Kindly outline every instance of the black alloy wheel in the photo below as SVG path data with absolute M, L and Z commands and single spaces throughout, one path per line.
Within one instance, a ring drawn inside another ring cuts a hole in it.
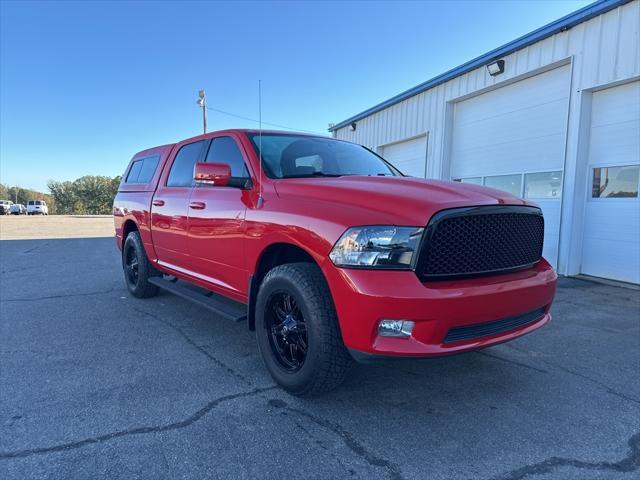
M 336 388 L 344 379 L 353 361 L 342 340 L 338 319 L 329 288 L 319 267 L 315 263 L 301 263 L 280 264 L 272 268 L 261 281 L 255 304 L 255 327 L 258 346 L 266 368 L 277 383 L 290 394 L 298 396 L 315 396 Z
M 301 369 L 307 357 L 308 343 L 307 329 L 303 314 L 295 299 L 290 293 L 283 291 L 277 291 L 272 294 L 268 301 L 265 313 L 265 324 L 269 337 L 269 343 L 276 360 L 287 372 L 294 373 Z
M 148 259 L 138 230 L 128 234 L 123 246 L 122 252 L 122 264 L 125 282 L 128 290 L 134 296 L 140 298 L 148 298 L 156 295 L 159 289 L 156 285 L 149 282 L 150 277 L 162 275 L 159 271 L 155 269 Z
M 125 254 L 125 268 L 126 276 L 128 281 L 133 287 L 137 286 L 139 278 L 139 262 L 135 246 L 131 245 L 127 250 Z

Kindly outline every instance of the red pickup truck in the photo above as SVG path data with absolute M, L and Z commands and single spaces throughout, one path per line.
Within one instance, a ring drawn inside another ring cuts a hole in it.
M 287 391 L 298 396 L 319 394 L 340 385 L 353 359 L 363 361 L 380 357 L 432 357 L 483 348 L 516 338 L 547 324 L 558 277 L 542 255 L 544 222 L 540 208 L 507 193 L 481 186 L 408 177 L 375 153 L 357 144 L 326 137 L 274 131 L 228 130 L 202 135 L 173 144 L 148 149 L 135 155 L 124 174 L 114 204 L 116 243 L 121 252 L 126 286 L 135 297 L 152 297 L 162 288 L 214 310 L 220 316 L 245 322 L 256 334 L 259 349 L 270 375 Z

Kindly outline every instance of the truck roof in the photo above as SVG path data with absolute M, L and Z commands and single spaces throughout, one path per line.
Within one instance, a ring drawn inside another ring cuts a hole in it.
M 195 141 L 208 138 L 223 133 L 230 134 L 234 133 L 255 134 L 261 133 L 259 129 L 249 129 L 233 128 L 231 129 L 227 129 L 214 131 L 179 140 L 178 142 L 152 147 L 139 152 L 133 157 L 135 158 L 142 157 L 147 155 L 161 153 L 172 148 L 172 147 L 178 143 L 191 140 Z M 262 134 L 292 134 L 312 137 L 333 138 L 326 135 L 292 131 L 274 130 L 266 130 L 262 129 Z

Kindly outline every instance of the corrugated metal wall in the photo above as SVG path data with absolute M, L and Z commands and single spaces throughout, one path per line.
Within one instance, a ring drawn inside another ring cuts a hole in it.
M 357 121 L 357 128 L 353 132 L 348 126 L 334 132 L 337 138 L 353 141 L 379 151 L 381 146 L 428 133 L 426 176 L 430 178 L 449 178 L 449 147 L 454 103 L 459 101 L 562 65 L 570 65 L 570 76 L 567 87 L 570 93 L 564 159 L 564 179 L 559 237 L 558 272 L 570 275 L 580 273 L 587 183 L 588 126 L 590 122 L 591 100 L 594 91 L 640 77 L 640 0 L 635 0 L 515 52 L 505 57 L 505 73 L 492 78 L 483 66 Z
M 445 154 L 445 110 L 447 103 L 501 84 L 554 64 L 569 60 L 573 61 L 572 95 L 584 89 L 591 88 L 640 75 L 640 1 L 634 1 L 525 48 L 505 57 L 505 72 L 497 77 L 491 77 L 483 66 L 358 121 L 356 132 L 347 127 L 336 131 L 337 138 L 353 141 L 374 149 L 383 145 L 429 132 L 429 142 L 427 156 L 427 177 L 439 178 L 443 175 L 442 167 Z

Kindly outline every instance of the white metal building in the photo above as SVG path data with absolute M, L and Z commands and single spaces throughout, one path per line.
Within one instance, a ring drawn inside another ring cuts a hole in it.
M 408 175 L 480 183 L 509 191 L 537 202 L 544 211 L 546 224 L 544 255 L 564 275 L 582 274 L 640 284 L 640 199 L 637 194 L 640 178 L 640 0 L 603 0 L 586 7 L 422 84 L 340 123 L 330 129 L 335 137 L 360 143 L 378 152 Z

